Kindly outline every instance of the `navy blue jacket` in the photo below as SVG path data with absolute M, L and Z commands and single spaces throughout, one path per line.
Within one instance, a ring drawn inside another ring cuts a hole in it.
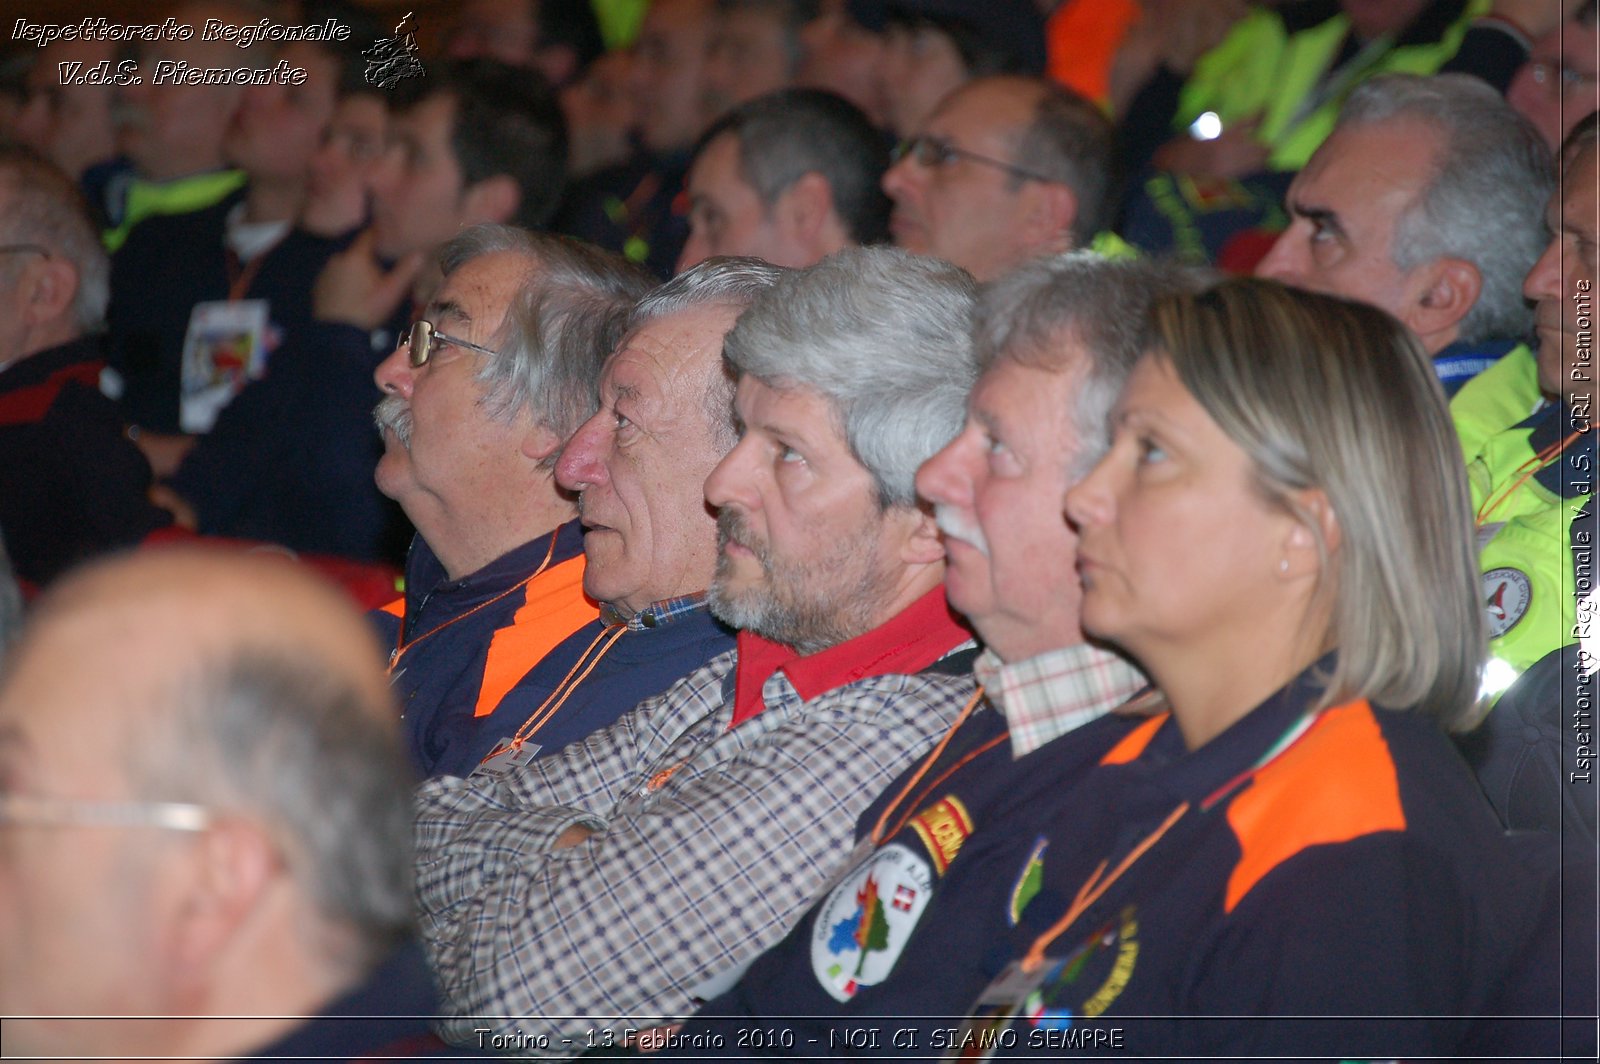
M 305 1021 L 280 1039 L 240 1059 L 267 1058 L 292 1064 L 315 1061 L 407 1060 L 442 1057 L 470 1057 L 476 1054 L 448 1046 L 431 1032 L 429 1021 L 439 1011 L 439 996 L 420 945 L 412 941 L 396 951 L 360 985 L 327 1006 L 321 1014 Z
M 199 302 L 226 300 L 229 294 L 229 267 L 225 242 L 226 216 L 244 198 L 241 191 L 206 209 L 182 214 L 153 216 L 137 225 L 113 257 L 108 327 L 111 342 L 107 361 L 123 378 L 122 408 L 128 421 L 159 432 L 178 432 L 183 347 L 192 308 Z M 327 260 L 348 242 L 348 237 L 324 238 L 294 228 L 265 255 L 243 298 L 268 300 L 271 326 L 286 342 L 312 321 L 311 289 Z
M 81 339 L 22 359 L 0 371 L 0 523 L 18 576 L 37 584 L 47 583 L 68 566 L 103 552 L 133 545 L 153 531 L 171 523 L 170 514 L 149 504 L 150 467 L 136 446 L 124 436 L 121 416 L 114 404 L 98 392 L 97 379 L 104 364 L 95 340 Z
M 575 520 L 511 552 L 461 581 L 450 581 L 432 549 L 418 536 L 407 563 L 406 640 L 430 631 L 436 633 L 412 645 L 395 669 L 394 686 L 403 706 L 405 742 L 422 776 L 468 776 L 501 739 L 512 736 L 546 701 L 606 626 L 599 618 L 583 625 L 537 661 L 527 662 L 527 675 L 502 697 L 492 714 L 473 716 L 484 678 L 486 654 L 495 632 L 508 626 L 527 599 L 523 589 L 466 615 L 508 589 L 539 567 L 555 537 L 552 567 L 582 553 L 582 528 Z M 657 627 L 626 631 L 531 739 L 545 755 L 606 727 L 645 699 L 655 695 L 734 644 L 732 635 L 703 608 Z M 402 620 L 393 612 L 377 609 L 370 614 L 386 647 L 396 648 Z
M 395 336 L 408 324 L 409 310 L 404 307 L 386 327 L 371 334 L 349 325 L 315 322 L 274 354 L 265 377 L 248 385 L 221 413 L 212 431 L 199 439 L 170 483 L 195 509 L 201 533 L 276 542 L 298 551 L 326 554 L 357 560 L 401 563 L 411 533 L 401 508 L 380 493 L 372 477 L 384 445 L 372 422 L 372 411 L 382 396 L 372 377 L 377 366 L 393 349 Z
M 817 989 L 828 973 L 816 950 L 844 926 L 804 922 L 779 948 L 790 960 L 783 974 L 758 961 L 740 987 L 707 1006 L 705 1015 L 830 1016 L 802 1025 L 787 1052 L 938 1057 L 956 1042 L 961 1021 L 988 986 L 1056 923 L 1100 867 L 1107 889 L 1045 947 L 1044 981 L 994 1039 L 1003 1054 L 1078 1053 L 1118 1028 L 1121 1051 L 1144 1056 L 1324 1055 L 1363 1058 L 1456 1053 L 1473 1035 L 1465 1018 L 1490 1011 L 1501 983 L 1547 909 L 1552 869 L 1518 863 L 1465 766 L 1430 719 L 1372 709 L 1362 702 L 1328 711 L 1286 751 L 1258 766 L 1301 716 L 1312 691 L 1303 681 L 1283 690 L 1198 751 L 1189 751 L 1170 716 L 1141 723 L 1109 715 L 1034 752 L 1051 787 L 1017 774 L 1017 792 L 988 807 L 969 805 L 975 829 L 938 883 L 888 979 L 840 1003 Z M 876 1045 L 846 1045 L 846 1028 L 878 1030 Z M 1118 877 L 1108 873 L 1153 835 L 1157 840 Z M 1162 834 L 1155 830 L 1185 801 L 1191 806 Z

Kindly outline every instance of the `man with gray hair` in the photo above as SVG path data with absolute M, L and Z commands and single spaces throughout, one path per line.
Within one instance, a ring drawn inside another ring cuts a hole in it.
M 814 89 L 789 89 L 763 96 L 737 108 L 713 124 L 700 139 L 687 179 L 690 234 L 678 261 L 679 271 L 715 255 L 750 255 L 784 266 L 808 266 L 845 247 L 877 243 L 886 239 L 889 202 L 878 185 L 889 162 L 881 134 L 857 107 L 830 93 Z
M 781 943 L 754 963 L 735 988 L 709 1004 L 680 1034 L 685 1045 L 720 1034 L 730 1043 L 755 1020 L 793 1030 L 773 1040 L 775 1055 L 786 1045 L 839 1046 L 833 1035 L 846 1016 L 959 1017 L 972 1002 L 965 989 L 928 974 L 960 968 L 960 958 L 932 959 L 947 943 L 948 925 L 918 926 L 970 836 L 974 847 L 1013 813 L 1061 782 L 1073 763 L 1072 743 L 1055 741 L 1115 707 L 1141 712 L 1142 673 L 1116 653 L 1086 642 L 1079 618 L 1081 591 L 1074 563 L 1078 538 L 1062 516 L 1061 499 L 1106 450 L 1109 412 L 1141 351 L 1143 323 L 1151 301 L 1200 283 L 1196 273 L 1144 260 L 1108 260 L 1090 253 L 1073 253 L 1027 264 L 982 290 L 975 313 L 974 338 L 981 373 L 968 398 L 965 428 L 916 472 L 917 493 L 932 507 L 943 538 L 948 603 L 970 621 L 985 646 L 973 668 L 985 697 L 925 762 L 909 767 L 857 819 L 855 861 Z M 898 1044 L 899 1049 L 934 1046 L 926 1030 Z M 909 1032 L 916 1020 L 896 1020 Z
M 1366 81 L 1349 96 L 1334 130 L 1291 183 L 1285 203 L 1293 221 L 1255 270 L 1257 274 L 1303 288 L 1369 303 L 1391 313 L 1420 338 L 1449 394 L 1517 346 L 1531 328 L 1531 314 L 1522 297 L 1522 281 L 1543 247 L 1542 213 L 1554 181 L 1550 153 L 1537 131 L 1484 82 L 1465 74 L 1435 76 L 1387 75 Z
M 120 412 L 97 391 L 104 360 L 98 338 L 108 299 L 109 264 L 79 192 L 68 177 L 26 148 L 0 148 L 0 455 L 0 518 L 19 577 L 43 585 L 71 564 L 101 552 L 133 544 L 171 519 L 146 500 L 152 472 L 139 450 L 124 437 Z
M 0 1006 L 7 1054 L 28 1057 L 367 1059 L 424 1055 L 443 1049 L 425 1027 L 436 1002 L 422 952 L 411 939 L 409 776 L 396 734 L 393 705 L 370 632 L 342 595 L 282 558 L 231 552 L 167 549 L 102 563 L 64 579 L 42 598 L 0 682 L 0 827 L 6 846 L 0 869 Z M 84 759 L 83 737 L 92 735 L 102 755 Z
M 912 480 L 917 465 L 957 432 L 973 368 L 968 330 L 973 285 L 963 271 L 890 249 L 854 249 L 782 278 L 747 309 L 726 338 L 724 356 L 737 381 L 734 406 L 740 439 L 705 481 L 705 499 L 720 511 L 712 610 L 741 629 L 737 645 L 584 743 L 523 766 L 490 764 L 467 780 L 432 780 L 418 793 L 418 891 L 423 932 L 447 995 L 446 1035 L 487 1048 L 556 1055 L 620 1043 L 625 1030 L 682 1018 L 782 935 L 848 853 L 852 822 L 885 783 L 930 746 L 972 696 L 965 631 L 950 617 L 942 595 L 943 557 L 932 518 L 916 504 Z M 656 432 L 655 404 L 628 399 L 650 374 L 660 342 L 638 347 L 591 445 L 619 453 L 616 470 Z M 620 484 L 590 534 L 612 555 L 628 554 L 629 528 Z M 586 521 L 590 494 L 608 483 L 590 455 L 569 460 L 585 429 L 560 462 L 563 482 L 583 484 Z
M 386 447 L 375 471 L 378 487 L 401 505 L 419 532 L 407 560 L 405 595 L 373 614 L 391 651 L 390 670 L 401 699 L 407 745 L 422 775 L 468 775 L 502 739 L 514 740 L 520 756 L 548 753 L 608 725 L 626 710 L 727 648 L 731 640 L 701 609 L 680 611 L 670 624 L 624 626 L 585 595 L 584 537 L 572 498 L 555 483 L 555 462 L 571 434 L 593 413 L 602 362 L 622 338 L 635 303 L 650 287 L 645 273 L 615 255 L 574 241 L 506 226 L 482 225 L 466 229 L 439 253 L 444 281 L 396 351 L 378 367 L 374 377 L 386 396 L 374 412 Z

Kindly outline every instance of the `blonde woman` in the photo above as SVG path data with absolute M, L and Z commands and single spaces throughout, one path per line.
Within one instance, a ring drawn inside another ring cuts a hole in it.
M 1167 696 L 1170 714 L 1100 729 L 1104 752 L 1039 833 L 1048 845 L 1016 881 L 1039 886 L 1017 906 L 1012 985 L 988 992 L 992 1012 L 1019 1006 L 1031 1034 L 1095 1016 L 1130 1015 L 1129 1046 L 1140 1053 L 1393 1055 L 1456 1052 L 1467 1032 L 1461 1018 L 1484 1010 L 1525 931 L 1522 870 L 1512 869 L 1498 823 L 1444 733 L 1474 723 L 1486 635 L 1474 558 L 1467 484 L 1441 390 L 1423 352 L 1399 323 L 1369 308 L 1246 279 L 1156 304 L 1146 350 L 1115 409 L 1109 453 L 1066 497 L 1066 513 L 1078 532 L 1085 629 L 1132 655 Z

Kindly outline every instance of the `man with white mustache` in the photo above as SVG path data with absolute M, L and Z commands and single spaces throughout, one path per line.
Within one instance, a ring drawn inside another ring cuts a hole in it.
M 419 321 L 374 375 L 386 397 L 374 412 L 386 448 L 375 473 L 379 489 L 400 503 L 419 532 L 408 557 L 405 594 L 373 615 L 391 652 L 390 673 L 402 706 L 405 742 L 422 775 L 468 775 L 503 739 L 519 758 L 550 752 L 591 733 L 732 642 L 702 611 L 685 622 L 632 632 L 585 595 L 586 563 L 574 503 L 553 478 L 556 460 L 570 435 L 594 409 L 597 383 L 606 354 L 621 340 L 636 302 L 649 286 L 645 274 L 615 256 L 584 245 L 511 227 L 484 225 L 466 229 L 439 254 L 444 280 Z
M 1092 253 L 1072 253 L 1027 264 L 981 291 L 972 328 L 981 373 L 968 398 L 965 428 L 917 471 L 916 489 L 933 508 L 945 551 L 945 595 L 985 643 L 973 667 L 985 697 L 926 758 L 908 768 L 859 818 L 853 863 L 781 943 L 756 961 L 732 990 L 712 1001 L 678 1035 L 680 1045 L 702 1044 L 715 1031 L 731 1046 L 754 1017 L 794 1028 L 794 1039 L 779 1033 L 773 1045 L 844 1046 L 834 1030 L 844 1016 L 952 1016 L 971 1002 L 922 1001 L 877 1007 L 874 988 L 903 994 L 908 986 L 936 998 L 940 979 L 928 977 L 930 966 L 895 968 L 930 898 L 967 840 L 1026 804 L 1017 797 L 1054 779 L 1027 756 L 1119 705 L 1137 713 L 1153 699 L 1130 702 L 1145 686 L 1144 676 L 1120 655 L 1086 642 L 1079 620 L 1081 590 L 1075 568 L 1077 538 L 1062 514 L 1065 491 L 1093 466 L 1106 445 L 1109 410 L 1140 351 L 1141 324 L 1151 300 L 1194 282 L 1188 273 L 1150 262 L 1106 260 Z M 920 940 L 939 941 L 938 927 L 929 926 Z M 883 900 L 881 919 L 872 915 L 871 897 Z

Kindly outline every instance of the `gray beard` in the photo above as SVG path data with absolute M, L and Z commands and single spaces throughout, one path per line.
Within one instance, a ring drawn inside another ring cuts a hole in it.
M 814 578 L 834 559 L 814 560 L 811 565 L 776 562 L 765 544 L 754 542 L 743 517 L 726 509 L 718 515 L 718 563 L 708 596 L 711 613 L 730 627 L 751 632 L 792 648 L 802 655 L 815 653 L 865 633 L 873 626 L 872 619 L 886 592 L 881 577 L 868 568 L 838 589 Z M 766 577 L 760 585 L 736 591 L 728 587 L 731 565 L 722 549 L 730 540 L 753 551 Z M 841 545 L 841 554 L 868 553 L 876 546 L 876 537 L 866 536 L 853 543 Z

